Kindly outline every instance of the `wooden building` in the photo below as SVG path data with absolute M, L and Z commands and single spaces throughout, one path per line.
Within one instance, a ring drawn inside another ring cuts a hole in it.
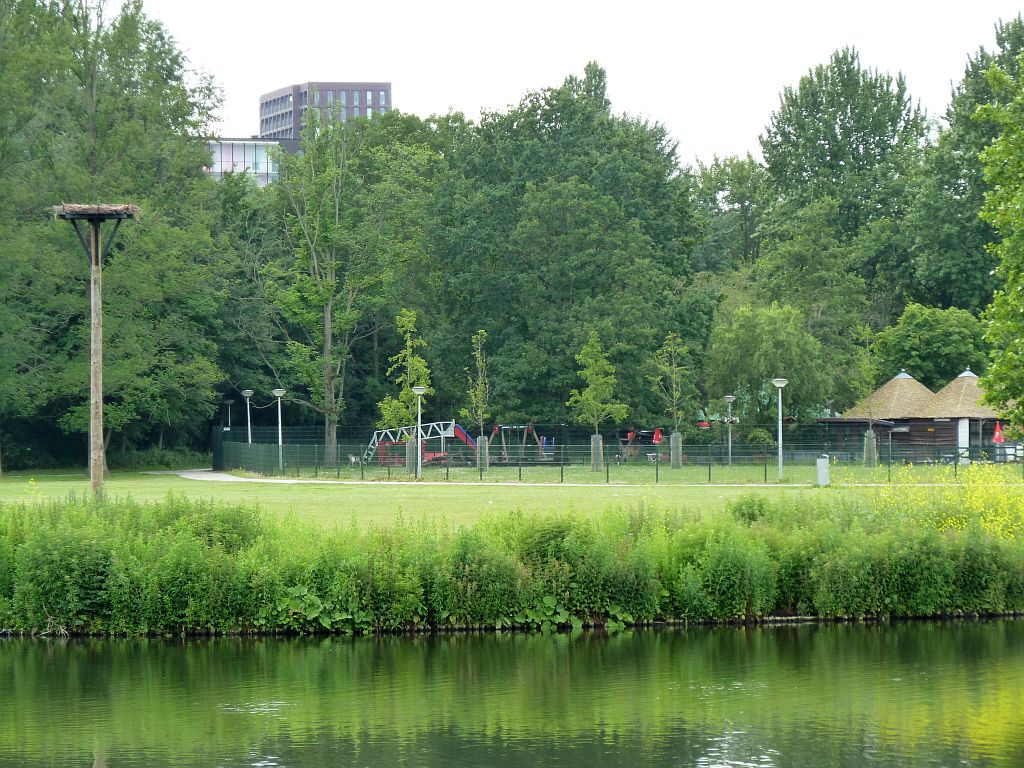
M 1007 449 L 993 446 L 992 439 L 998 416 L 992 408 L 981 403 L 982 392 L 977 375 L 968 369 L 935 394 L 904 370 L 839 416 L 817 420 L 828 425 L 832 445 L 848 452 L 863 451 L 865 433 L 870 429 L 875 433 L 877 454 L 885 462 L 890 452 L 896 461 L 953 463 L 988 458 L 1005 459 L 1009 457 Z M 1008 448 L 1016 457 L 1016 446 Z
M 981 399 L 983 394 L 978 376 L 968 368 L 939 391 L 928 404 L 921 415 L 933 418 L 933 423 L 946 425 L 955 435 L 957 454 L 961 461 L 994 457 L 995 453 L 992 439 L 998 418 L 997 412 L 989 406 L 982 404 Z

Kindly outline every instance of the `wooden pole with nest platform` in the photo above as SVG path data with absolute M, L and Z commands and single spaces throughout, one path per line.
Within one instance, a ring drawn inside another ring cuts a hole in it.
M 90 336 L 90 403 L 89 462 L 91 487 L 94 499 L 102 500 L 105 466 L 103 424 L 102 345 L 102 264 L 121 224 L 126 219 L 134 218 L 139 212 L 138 206 L 127 204 L 63 204 L 52 207 L 54 217 L 70 221 L 90 261 L 90 295 L 91 313 Z M 114 220 L 115 225 L 104 244 L 101 238 L 101 226 L 106 220 Z M 89 224 L 89 232 L 85 231 L 82 222 Z

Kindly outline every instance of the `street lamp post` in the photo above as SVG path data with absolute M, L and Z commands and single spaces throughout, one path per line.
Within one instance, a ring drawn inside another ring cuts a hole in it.
M 732 404 L 736 398 L 734 395 L 726 395 L 724 398 L 727 404 L 727 442 L 728 464 L 730 467 L 732 464 Z
M 286 394 L 286 389 L 278 388 L 271 391 L 277 397 L 278 423 L 278 436 L 279 458 L 279 471 L 284 474 L 283 463 L 283 432 L 282 409 L 281 398 Z
M 788 380 L 784 378 L 773 378 L 772 383 L 777 388 L 778 394 L 778 427 L 777 432 L 778 454 L 778 479 L 780 483 L 783 478 L 783 457 L 782 434 L 782 389 L 788 384 Z
M 226 398 L 224 402 L 227 408 L 227 431 L 231 431 L 232 411 L 232 406 L 235 401 L 231 398 Z
M 255 393 L 250 389 L 246 389 L 241 391 L 242 396 L 246 399 L 246 404 L 247 430 L 248 443 L 251 447 L 252 442 L 251 419 L 250 397 Z
M 420 480 L 422 471 L 422 440 L 421 417 L 421 405 L 422 397 L 425 393 L 427 388 L 423 386 L 413 386 L 412 391 L 417 395 L 416 453 L 417 458 L 416 473 L 416 479 Z

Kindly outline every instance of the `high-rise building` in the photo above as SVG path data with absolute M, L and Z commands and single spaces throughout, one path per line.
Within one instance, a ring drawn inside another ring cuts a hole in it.
M 336 115 L 343 120 L 353 117 L 380 115 L 392 108 L 391 82 L 308 82 L 284 87 L 266 94 L 260 97 L 260 138 L 296 139 L 300 137 L 302 112 L 309 108 L 316 108 Z

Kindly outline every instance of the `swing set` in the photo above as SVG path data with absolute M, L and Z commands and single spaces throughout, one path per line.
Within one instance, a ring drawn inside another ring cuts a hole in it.
M 491 460 L 500 463 L 535 462 L 550 462 L 554 460 L 555 446 L 554 438 L 547 438 L 539 435 L 533 424 L 521 425 L 509 425 L 495 424 L 489 437 L 489 449 Z

